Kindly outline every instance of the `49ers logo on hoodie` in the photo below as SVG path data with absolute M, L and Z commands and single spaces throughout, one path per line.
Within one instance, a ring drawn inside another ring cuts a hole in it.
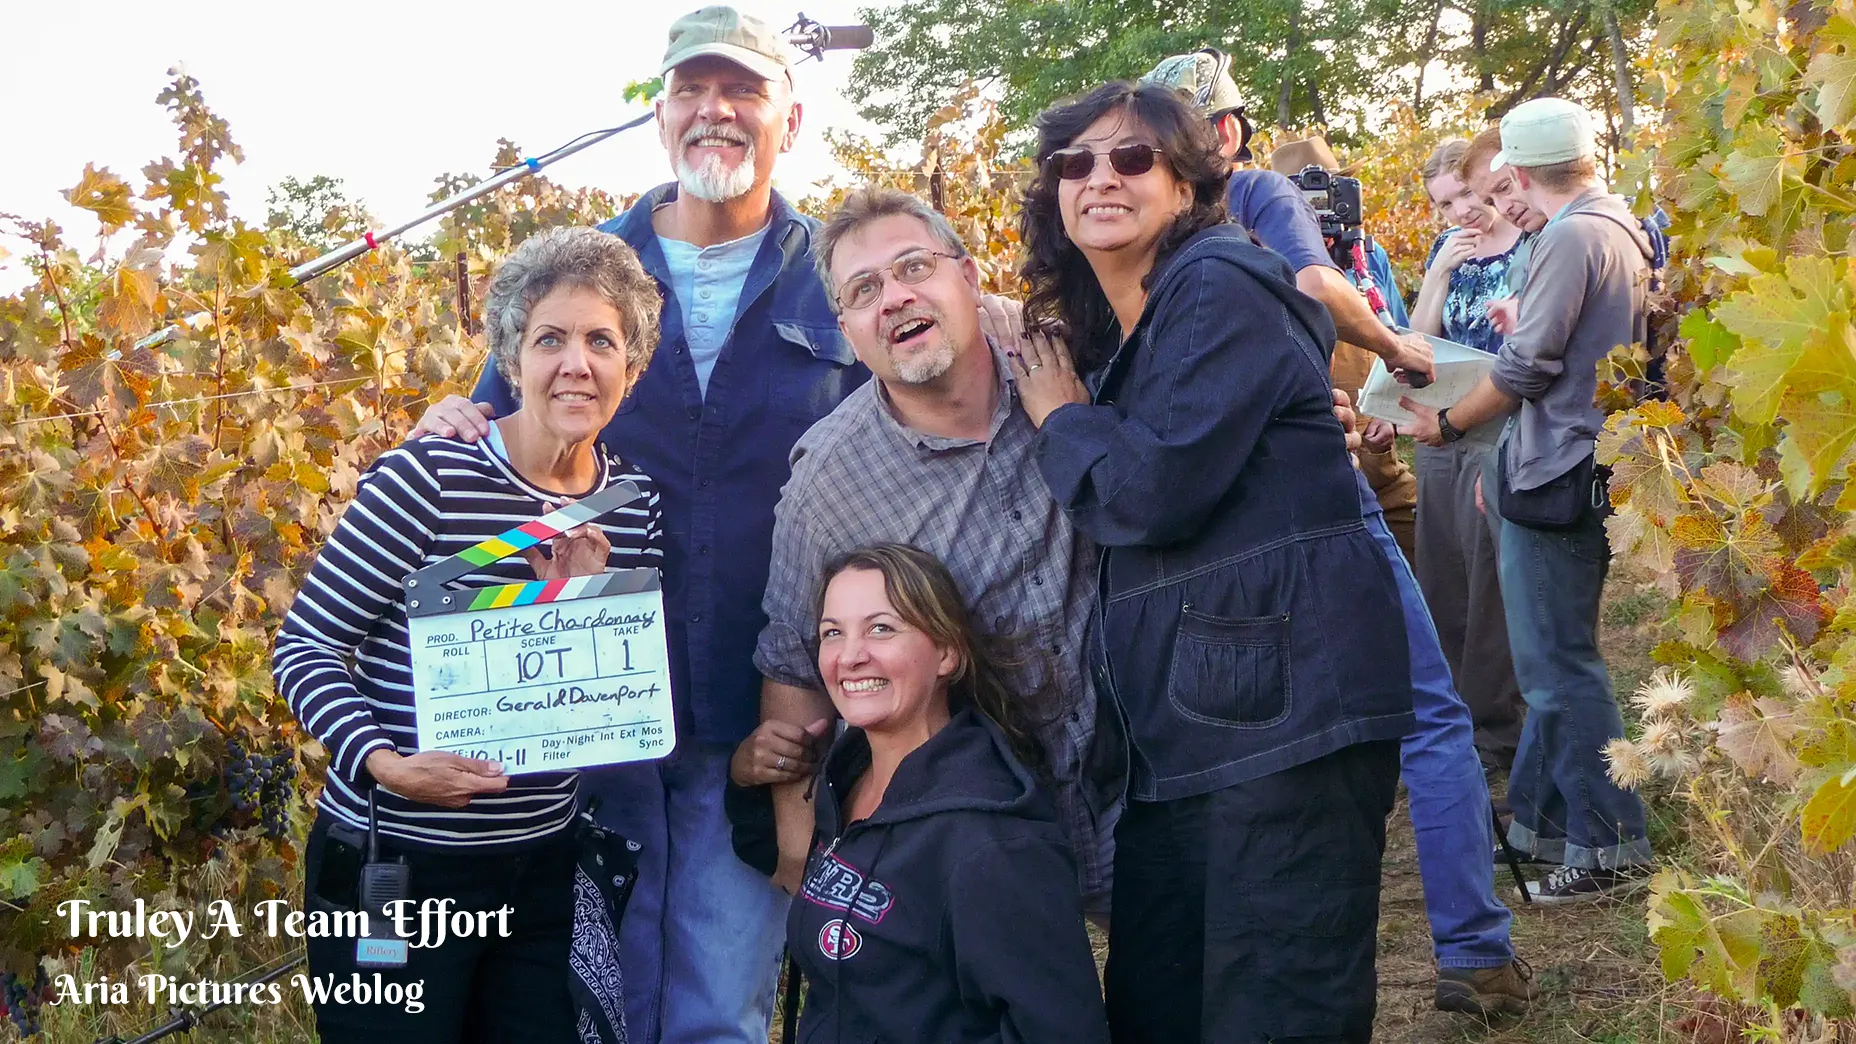
M 824 924 L 819 934 L 818 941 L 821 954 L 834 961 L 849 959 L 861 949 L 862 940 L 860 934 L 843 919 L 833 919 Z

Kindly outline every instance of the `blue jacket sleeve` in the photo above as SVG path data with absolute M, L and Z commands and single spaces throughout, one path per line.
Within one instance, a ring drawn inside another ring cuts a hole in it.
M 1241 171 L 1232 176 L 1229 198 L 1233 218 L 1266 247 L 1284 257 L 1295 272 L 1316 265 L 1336 267 L 1330 257 L 1314 211 L 1301 191 L 1283 175 L 1270 171 Z
M 1048 488 L 1079 529 L 1102 546 L 1164 546 L 1192 537 L 1234 484 L 1263 435 L 1294 395 L 1299 369 L 1314 366 L 1294 339 L 1310 336 L 1278 299 L 1244 271 L 1219 258 L 1194 259 L 1166 280 L 1138 349 L 1141 388 L 1132 404 L 1071 404 L 1050 413 L 1039 433 L 1038 462 Z M 1315 372 L 1305 384 L 1326 389 L 1325 375 Z M 1336 420 L 1335 439 L 1343 438 Z

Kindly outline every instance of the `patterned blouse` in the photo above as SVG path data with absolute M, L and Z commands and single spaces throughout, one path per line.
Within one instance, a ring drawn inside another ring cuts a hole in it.
M 1451 273 L 1442 310 L 1442 337 L 1493 354 L 1498 353 L 1504 336 L 1494 330 L 1483 310 L 1486 302 L 1507 297 L 1507 273 L 1522 239 L 1502 253 L 1491 257 L 1466 259 Z M 1446 241 L 1461 229 L 1454 226 L 1440 234 L 1432 246 L 1425 265 L 1427 272 Z

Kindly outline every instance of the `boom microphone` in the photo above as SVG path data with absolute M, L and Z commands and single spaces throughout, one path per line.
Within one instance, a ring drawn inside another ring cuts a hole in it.
M 786 39 L 789 44 L 812 58 L 822 60 L 824 50 L 864 49 L 874 44 L 874 32 L 868 25 L 824 26 L 810 20 L 801 13 L 794 25 L 786 29 Z
M 821 48 L 825 50 L 844 49 L 861 49 L 871 47 L 874 42 L 874 34 L 872 28 L 866 25 L 850 25 L 848 26 L 821 26 L 819 30 L 822 37 Z

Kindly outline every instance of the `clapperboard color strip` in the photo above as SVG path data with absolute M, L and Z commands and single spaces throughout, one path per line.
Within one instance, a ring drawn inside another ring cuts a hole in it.
M 416 616 L 448 611 L 462 611 L 452 608 L 453 599 L 450 595 L 422 597 L 426 592 L 458 580 L 473 571 L 531 547 L 639 499 L 643 495 L 634 483 L 628 481 L 614 484 L 588 497 L 483 541 L 443 560 L 416 571 L 406 578 L 405 585 L 412 597 L 408 600 L 409 613 Z M 514 601 L 521 593 L 509 595 L 511 601 L 486 604 L 479 598 L 470 606 L 476 609 L 526 604 L 573 596 L 551 592 L 544 598 L 541 590 L 546 584 L 536 583 L 537 591 L 525 601 Z M 488 592 L 500 592 L 505 588 L 493 587 Z
M 636 581 L 622 574 L 611 573 L 576 577 L 564 580 L 538 581 L 503 585 L 474 589 L 472 602 L 461 610 L 466 612 L 522 606 L 610 594 L 628 593 L 636 589 Z
M 484 566 L 548 540 L 603 513 L 598 505 L 584 501 L 571 504 L 463 550 L 457 556 L 476 566 Z

